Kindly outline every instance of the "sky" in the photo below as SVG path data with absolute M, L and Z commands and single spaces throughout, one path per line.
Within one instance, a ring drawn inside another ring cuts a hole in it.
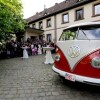
M 40 12 L 44 10 L 44 6 L 45 4 L 46 8 L 48 8 L 54 5 L 56 4 L 54 3 L 59 3 L 65 0 L 22 0 L 23 11 L 24 17 L 24 18 L 28 18 L 36 14 L 36 12 Z

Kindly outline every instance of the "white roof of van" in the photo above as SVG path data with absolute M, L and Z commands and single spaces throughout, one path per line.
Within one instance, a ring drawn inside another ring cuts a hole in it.
M 95 25 L 100 25 L 100 22 L 83 22 L 85 23 L 81 23 L 69 26 L 68 28 L 67 26 L 67 29 L 80 26 L 84 26 Z

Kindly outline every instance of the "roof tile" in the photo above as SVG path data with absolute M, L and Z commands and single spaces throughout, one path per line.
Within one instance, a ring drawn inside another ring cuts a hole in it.
M 26 19 L 27 22 L 30 23 L 45 17 L 47 17 L 58 12 L 73 6 L 78 3 L 79 3 L 78 1 L 80 0 L 64 0 L 63 2 L 59 3 L 55 3 L 55 5 L 47 9 L 46 7 L 43 11 L 42 11 L 38 13 L 37 13 L 34 15 Z M 91 0 L 84 0 L 80 1 L 80 2 L 89 1 Z

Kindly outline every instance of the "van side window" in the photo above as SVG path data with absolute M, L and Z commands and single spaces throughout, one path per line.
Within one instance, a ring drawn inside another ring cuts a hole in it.
M 60 41 L 73 40 L 75 39 L 76 33 L 76 32 L 68 30 L 68 31 L 62 33 L 61 38 L 60 36 Z

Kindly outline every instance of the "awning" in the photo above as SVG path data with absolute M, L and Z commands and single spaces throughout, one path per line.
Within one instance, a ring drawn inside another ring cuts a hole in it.
M 26 27 L 26 32 L 29 33 L 31 33 L 39 35 L 41 34 L 42 36 L 42 34 L 44 31 L 44 30 L 33 28 L 28 27 L 27 29 Z

